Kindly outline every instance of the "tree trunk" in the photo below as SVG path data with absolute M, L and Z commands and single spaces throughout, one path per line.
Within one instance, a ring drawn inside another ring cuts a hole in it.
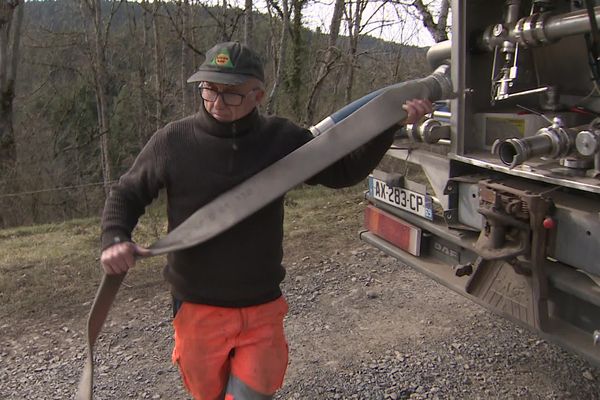
M 110 25 L 110 21 L 104 22 L 102 14 L 102 0 L 91 0 L 89 1 L 81 1 L 80 6 L 84 20 L 90 21 L 88 26 L 93 26 L 93 32 L 88 28 L 85 36 L 88 46 L 93 49 L 90 53 L 91 70 L 93 76 L 96 101 L 97 116 L 100 140 L 99 139 L 100 154 L 100 158 L 105 195 L 109 193 L 112 176 L 109 149 L 110 126 L 109 113 L 109 81 L 106 57 L 106 47 L 108 40 L 108 28 Z
M 158 130 L 163 125 L 162 121 L 163 117 L 162 115 L 163 109 L 163 70 L 159 28 L 158 17 L 158 13 L 161 3 L 159 0 L 155 0 L 153 10 L 153 25 L 154 53 L 155 75 L 155 129 Z
M 252 48 L 254 43 L 254 23 L 252 10 L 253 6 L 253 0 L 245 0 L 245 4 L 244 27 L 244 42 L 247 46 Z
M 184 38 L 188 35 L 190 19 L 190 6 L 188 0 L 184 0 L 181 9 L 181 30 L 182 34 L 181 45 L 181 68 L 180 70 L 181 74 L 180 78 L 182 98 L 182 116 L 187 115 L 191 109 L 190 104 L 190 91 L 187 83 L 187 79 L 189 76 L 190 50 Z
M 328 46 L 323 61 L 318 65 L 318 69 L 315 80 L 308 98 L 306 109 L 306 114 L 305 123 L 311 126 L 314 122 L 314 118 L 315 110 L 317 106 L 322 86 L 326 78 L 332 69 L 339 55 L 339 51 L 336 46 L 345 4 L 345 0 L 336 0 L 333 14 L 330 25 L 330 34 L 328 40 Z
M 106 70 L 106 63 L 104 50 L 102 46 L 101 29 L 101 0 L 96 0 L 97 4 L 97 15 L 96 20 L 98 24 L 96 27 L 96 50 L 97 54 L 98 86 L 97 94 L 99 98 L 99 113 L 100 131 L 101 135 L 100 140 L 103 177 L 105 193 L 107 196 L 109 192 L 109 183 L 112 179 L 112 174 L 109 153 L 109 122 L 108 113 L 107 84 L 108 82 Z
M 278 61 L 273 86 L 269 94 L 269 98 L 267 103 L 266 110 L 266 114 L 273 114 L 275 109 L 276 100 L 279 89 L 283 80 L 284 71 L 288 38 L 288 34 L 290 26 L 290 20 L 288 0 L 282 0 L 281 20 L 282 18 L 281 34 L 278 51 Z
M 288 94 L 291 96 L 291 108 L 296 120 L 301 120 L 300 100 L 303 83 L 302 74 L 302 69 L 304 64 L 304 58 L 305 50 L 303 45 L 302 32 L 302 10 L 307 0 L 292 0 L 292 9 L 293 13 L 292 28 L 292 63 L 289 76 Z
M 447 22 L 449 14 L 450 4 L 450 0 L 440 0 L 439 9 L 440 10 L 437 23 L 435 22 L 431 11 L 428 5 L 425 5 L 422 0 L 416 0 L 411 4 L 417 11 L 421 17 L 423 23 L 426 28 L 434 40 L 437 42 L 448 40 L 447 26 Z
M 362 16 L 368 2 L 368 0 L 358 0 L 353 4 L 357 7 L 352 12 L 352 2 L 349 3 L 348 14 L 348 28 L 350 32 L 350 47 L 347 68 L 347 82 L 345 90 L 345 103 L 347 104 L 351 102 L 353 95 L 354 73 L 354 69 L 356 62 L 358 50 L 358 43 L 361 31 L 361 26 Z
M 403 47 L 399 46 L 396 54 L 394 68 L 393 78 L 393 82 L 397 82 L 401 81 L 400 72 L 401 74 L 401 63 L 403 59 Z
M 229 40 L 229 38 L 227 32 L 227 10 L 228 4 L 227 0 L 223 0 L 222 11 L 222 23 L 220 26 L 220 32 L 221 42 L 225 42 Z
M 143 7 L 143 12 L 141 18 L 142 40 L 139 48 L 139 52 L 137 70 L 137 75 L 138 83 L 137 92 L 138 110 L 137 115 L 138 121 L 137 125 L 138 133 L 138 142 L 140 150 L 144 146 L 147 141 L 149 132 L 148 125 L 149 116 L 147 115 L 145 106 L 147 97 L 146 88 L 147 72 L 147 62 L 149 42 L 148 37 L 148 33 L 149 29 L 148 24 L 148 12 L 146 7 Z
M 15 94 L 15 86 L 19 53 L 20 35 L 23 17 L 23 11 L 24 5 L 17 0 L 11 2 L 3 0 L 0 4 L 0 168 L 12 166 L 16 160 L 16 148 L 14 136 L 13 117 L 13 105 Z
M 102 0 L 94 0 L 93 6 L 94 16 L 94 30 L 95 60 L 94 64 L 96 87 L 98 118 L 100 133 L 100 143 L 101 161 L 105 194 L 108 195 L 110 183 L 112 176 L 109 153 L 109 132 L 110 128 L 108 114 L 108 79 L 106 67 L 105 51 L 103 33 L 102 4 Z

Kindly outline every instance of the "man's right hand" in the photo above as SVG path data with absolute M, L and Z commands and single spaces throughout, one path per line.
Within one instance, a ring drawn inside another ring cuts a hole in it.
M 117 274 L 121 274 L 126 272 L 136 264 L 136 257 L 142 257 L 150 255 L 150 251 L 143 247 L 137 245 L 131 242 L 123 242 L 112 245 L 104 250 L 101 255 L 101 263 L 105 273 L 110 275 Z

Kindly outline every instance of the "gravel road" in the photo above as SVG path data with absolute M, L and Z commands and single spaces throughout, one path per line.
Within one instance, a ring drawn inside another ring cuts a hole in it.
M 283 288 L 291 308 L 286 323 L 291 356 L 284 388 L 277 394 L 277 399 L 600 399 L 600 371 L 583 360 L 496 316 L 376 250 L 358 242 L 352 248 L 336 250 L 331 254 L 287 260 L 288 274 Z M 132 283 L 123 289 L 97 348 L 96 399 L 188 399 L 170 359 L 172 337 L 169 296 L 163 283 L 142 291 Z M 85 313 L 90 304 L 80 305 L 74 317 L 66 319 L 59 313 L 35 321 L 19 319 L 0 321 L 0 399 L 72 399 L 84 358 L 84 334 Z

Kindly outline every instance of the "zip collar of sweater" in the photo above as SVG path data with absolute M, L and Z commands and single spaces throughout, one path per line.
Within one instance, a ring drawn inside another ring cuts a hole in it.
M 202 132 L 203 132 L 212 136 L 226 138 L 239 138 L 253 131 L 253 130 L 258 124 L 260 118 L 260 114 L 256 108 L 247 115 L 238 120 L 231 122 L 221 122 L 217 120 L 208 113 L 203 104 L 201 106 L 196 119 Z

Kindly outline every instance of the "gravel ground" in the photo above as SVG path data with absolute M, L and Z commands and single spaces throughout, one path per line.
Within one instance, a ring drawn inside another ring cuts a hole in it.
M 358 243 L 352 248 L 335 251 L 331 254 L 288 261 L 288 276 L 283 287 L 291 308 L 286 323 L 291 358 L 285 384 L 276 399 L 600 399 L 600 371 L 583 360 L 496 316 L 364 244 Z M 135 286 L 123 288 L 97 347 L 96 399 L 189 399 L 182 387 L 177 372 L 170 362 L 172 339 L 169 297 L 165 285 L 157 285 L 153 295 L 142 296 Z M 0 323 L 0 399 L 72 399 L 84 358 L 84 314 L 90 304 L 84 304 L 78 317 L 67 320 L 58 314 L 39 320 L 5 320 Z

